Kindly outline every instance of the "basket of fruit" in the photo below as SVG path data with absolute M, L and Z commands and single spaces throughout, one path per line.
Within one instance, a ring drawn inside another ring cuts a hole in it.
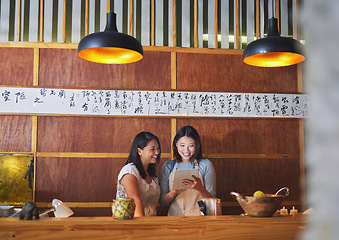
M 270 217 L 280 208 L 283 201 L 289 194 L 289 188 L 283 187 L 274 194 L 266 194 L 261 191 L 256 191 L 253 196 L 244 196 L 236 192 L 231 192 L 231 195 L 235 197 L 240 205 L 247 215 L 257 217 Z M 281 194 L 284 190 L 286 194 Z

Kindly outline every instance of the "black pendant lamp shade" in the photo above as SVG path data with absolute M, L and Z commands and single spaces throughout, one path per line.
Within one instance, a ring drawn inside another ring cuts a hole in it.
M 85 37 L 79 42 L 78 49 L 78 56 L 86 60 L 99 63 L 110 64 L 119 64 L 132 63 L 141 60 L 143 57 L 143 48 L 139 41 L 133 37 L 129 35 L 123 33 L 119 33 L 116 26 L 116 14 L 112 12 L 107 12 L 107 22 L 106 27 L 104 31 L 90 34 Z
M 302 53 L 302 49 L 303 47 L 301 43 L 293 38 L 281 37 L 278 30 L 278 20 L 275 18 L 269 18 L 269 25 L 268 34 L 266 38 L 262 38 L 252 42 L 246 47 L 243 53 L 243 59 L 244 63 L 254 66 L 263 67 L 280 67 L 293 65 L 301 62 L 305 60 L 305 58 Z

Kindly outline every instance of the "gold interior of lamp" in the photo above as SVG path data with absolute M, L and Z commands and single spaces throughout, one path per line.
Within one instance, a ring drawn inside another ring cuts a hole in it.
M 305 57 L 302 55 L 297 53 L 285 52 L 271 52 L 267 53 L 264 53 L 252 55 L 247 57 L 243 60 L 246 64 L 254 66 L 263 67 L 280 67 L 293 65 L 301 62 L 305 60 Z
M 109 64 L 123 64 L 136 62 L 142 59 L 143 55 L 136 51 L 131 50 L 122 48 L 112 47 L 99 47 L 97 48 L 91 48 L 85 49 L 79 52 L 78 55 L 79 57 L 89 61 L 100 63 Z

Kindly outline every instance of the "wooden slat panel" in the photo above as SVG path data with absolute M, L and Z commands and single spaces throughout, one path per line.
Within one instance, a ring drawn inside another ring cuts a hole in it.
M 286 201 L 300 200 L 300 187 L 299 174 L 300 168 L 298 159 L 284 159 L 280 160 L 270 159 L 211 159 L 216 170 L 217 182 L 217 197 L 222 199 L 222 201 L 237 201 L 229 193 L 233 191 L 252 196 L 255 191 L 260 190 L 264 192 L 273 194 L 282 187 L 290 187 L 290 194 L 286 199 Z
M 22 48 L 0 48 L 0 85 L 23 86 L 31 86 L 33 83 L 33 73 L 34 53 L 34 49 Z
M 31 146 L 32 124 L 32 118 L 29 116 L 0 116 L 0 133 L 1 137 L 0 146 L 0 152 L 31 152 Z
M 95 159 L 58 158 L 37 158 L 37 165 L 36 172 L 37 176 L 36 181 L 36 202 L 49 202 L 56 198 L 66 202 L 109 202 L 115 199 L 116 191 L 117 178 L 121 168 L 125 165 L 126 159 Z M 161 168 L 166 160 L 162 160 L 158 168 L 158 174 L 160 174 Z
M 177 129 L 178 129 L 186 125 L 191 125 L 197 129 L 201 138 L 203 150 L 203 153 L 208 154 L 220 154 L 224 153 L 233 154 L 293 154 L 298 155 L 300 151 L 299 146 L 299 138 L 298 134 L 299 124 L 298 120 L 264 119 L 199 119 L 177 119 Z
M 115 198 L 117 175 L 127 159 L 87 159 L 65 158 L 37 158 L 36 201 L 52 201 L 52 199 L 56 198 L 66 202 L 79 201 L 88 202 L 110 201 Z
M 168 89 L 171 85 L 171 72 L 170 68 L 171 64 L 171 54 L 168 52 L 145 52 L 142 60 L 136 63 L 116 65 L 94 63 L 80 59 L 77 55 L 77 50 L 67 49 L 40 49 L 40 65 L 39 82 L 40 86 L 69 87 L 97 88 L 104 89 Z
M 236 55 L 228 54 L 208 54 L 186 53 L 177 52 L 177 89 L 181 90 L 202 91 L 251 92 L 266 93 L 264 92 L 285 93 L 295 93 L 298 91 L 297 66 L 284 67 L 278 68 L 265 68 L 255 67 L 247 65 L 242 62 L 242 56 L 237 54 Z
M 158 136 L 162 147 L 162 152 L 166 153 L 170 153 L 170 144 L 171 124 L 170 119 L 136 118 L 103 118 L 95 117 L 91 118 L 79 117 L 39 117 L 38 122 L 38 152 L 83 152 L 94 153 L 98 152 L 109 153 L 128 153 L 132 142 L 136 134 L 142 131 L 148 131 Z

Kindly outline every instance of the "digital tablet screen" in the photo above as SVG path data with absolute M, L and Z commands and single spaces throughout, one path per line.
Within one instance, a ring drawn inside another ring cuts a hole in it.
M 185 187 L 183 184 L 184 179 L 189 179 L 193 180 L 192 175 L 198 177 L 199 173 L 199 169 L 197 168 L 195 169 L 182 169 L 176 170 L 174 176 L 173 189 L 188 189 L 188 187 Z

